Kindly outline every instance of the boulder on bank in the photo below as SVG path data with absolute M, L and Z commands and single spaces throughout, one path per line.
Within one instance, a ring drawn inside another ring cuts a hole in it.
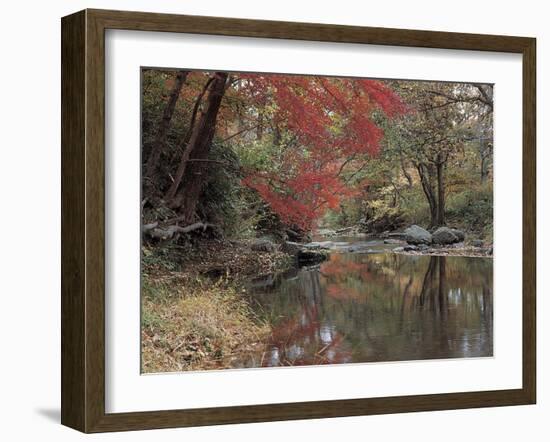
M 457 243 L 463 241 L 465 237 L 464 233 L 457 229 L 453 229 L 446 227 L 439 227 L 432 235 L 432 240 L 434 244 L 445 245 Z
M 426 230 L 421 227 L 416 225 L 413 225 L 404 230 L 402 237 L 407 243 L 415 245 L 424 244 L 432 244 L 432 234 Z
M 250 246 L 251 250 L 259 252 L 273 252 L 277 250 L 277 245 L 271 241 L 267 239 L 256 239 Z
M 299 242 L 310 241 L 311 239 L 310 235 L 298 229 L 292 230 L 294 229 L 286 229 L 285 234 L 286 232 L 286 239 L 293 242 Z
M 317 243 L 301 244 L 296 242 L 286 241 L 281 246 L 281 251 L 294 257 L 299 265 L 312 265 L 327 260 L 330 254 L 327 247 L 321 247 L 320 244 L 323 245 L 325 244 Z
M 451 229 L 451 230 L 457 237 L 459 241 L 460 242 L 466 241 L 465 240 L 465 233 L 462 231 L 458 229 Z
M 324 261 L 328 259 L 329 255 L 328 251 L 320 250 L 306 249 L 302 249 L 297 252 L 296 258 L 299 264 L 303 265 L 307 265 L 316 264 Z
M 290 255 L 294 256 L 298 254 L 300 250 L 302 250 L 303 246 L 304 245 L 296 242 L 289 241 L 285 241 L 282 245 L 281 247 L 281 251 Z

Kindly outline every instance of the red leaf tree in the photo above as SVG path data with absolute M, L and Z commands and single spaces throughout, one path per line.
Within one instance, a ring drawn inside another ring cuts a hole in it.
M 381 82 L 367 79 L 280 75 L 248 74 L 239 74 L 238 93 L 253 101 L 258 108 L 270 107 L 270 116 L 277 129 L 291 135 L 294 142 L 282 150 L 275 170 L 250 170 L 242 183 L 256 190 L 285 223 L 308 231 L 328 208 L 337 208 L 342 198 L 353 195 L 358 188 L 349 183 L 349 169 L 357 168 L 371 156 L 377 155 L 383 132 L 373 121 L 374 113 L 379 112 L 391 117 L 405 111 L 404 105 L 396 94 Z

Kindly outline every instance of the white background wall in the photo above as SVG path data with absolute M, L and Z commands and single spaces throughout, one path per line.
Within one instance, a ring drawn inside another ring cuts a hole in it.
M 3 440 L 47 440 L 64 441 L 83 440 L 85 436 L 59 425 L 60 367 L 60 62 L 60 17 L 86 7 L 359 25 L 534 36 L 538 38 L 538 182 L 539 198 L 538 264 L 539 402 L 536 406 L 348 418 L 110 434 L 89 436 L 95 440 L 227 440 L 249 440 L 276 441 L 305 439 L 319 441 L 352 438 L 376 440 L 470 441 L 483 440 L 549 440 L 550 390 L 547 375 L 550 366 L 549 325 L 544 321 L 549 305 L 547 295 L 550 283 L 548 273 L 549 233 L 544 227 L 549 220 L 550 208 L 544 197 L 550 178 L 542 172 L 550 168 L 550 155 L 543 149 L 549 142 L 550 132 L 544 125 L 550 115 L 550 85 L 543 80 L 550 78 L 550 30 L 544 1 L 464 1 L 456 2 L 395 0 L 391 2 L 362 2 L 358 0 L 250 2 L 243 0 L 176 1 L 60 0 L 40 1 L 17 0 L 3 3 L 1 16 L 0 89 L 0 294 L 0 434 Z

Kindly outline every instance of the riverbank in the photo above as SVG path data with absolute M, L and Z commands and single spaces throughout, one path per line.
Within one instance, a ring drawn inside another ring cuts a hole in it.
M 270 323 L 255 314 L 246 301 L 246 283 L 253 277 L 281 272 L 293 265 L 293 259 L 287 254 L 277 250 L 253 251 L 250 243 L 213 240 L 202 240 L 200 244 L 180 246 L 172 245 L 166 247 L 142 248 L 142 333 L 142 372 L 147 373 L 209 369 L 233 367 L 234 361 L 241 358 L 244 353 L 253 352 L 267 340 L 271 333 Z
M 436 256 L 493 257 L 493 243 L 479 239 L 479 235 L 474 232 L 466 232 L 456 229 L 450 229 L 445 227 L 438 229 L 434 232 L 430 232 L 417 226 L 413 225 L 403 231 L 388 231 L 381 233 L 363 233 L 358 226 L 352 226 L 339 229 L 320 229 L 313 235 L 318 239 L 324 239 L 313 244 L 320 244 L 328 249 L 346 250 L 364 253 L 391 253 L 411 255 Z M 357 240 L 359 237 L 362 246 L 353 245 L 345 246 L 347 240 Z M 373 247 L 372 244 L 378 241 L 383 242 L 384 247 Z
M 478 257 L 493 258 L 493 252 L 492 247 L 477 247 L 469 245 L 459 244 L 455 245 L 434 247 L 420 248 L 397 247 L 390 252 L 397 254 L 429 256 L 446 256 L 469 257 Z
M 346 256 L 345 260 L 361 259 L 360 255 L 383 254 L 471 257 L 492 257 L 492 248 L 462 243 L 446 245 L 412 245 L 401 239 L 346 235 L 317 237 L 318 241 L 302 244 L 287 242 L 281 245 L 265 240 L 232 241 L 203 238 L 194 243 L 176 244 L 142 248 L 142 372 L 149 373 L 211 369 L 234 368 L 252 355 L 263 355 L 263 350 L 275 333 L 271 315 L 259 316 L 257 308 L 252 308 L 250 293 L 252 280 L 281 274 L 292 267 L 304 264 L 299 258 L 312 253 L 317 259 L 320 255 L 339 265 L 338 272 L 347 268 L 337 255 Z

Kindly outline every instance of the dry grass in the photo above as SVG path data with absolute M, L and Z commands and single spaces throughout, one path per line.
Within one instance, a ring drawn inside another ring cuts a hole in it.
M 144 294 L 142 302 L 142 371 L 146 373 L 209 369 L 229 367 L 237 359 L 247 352 L 252 352 L 263 343 L 270 333 L 270 327 L 256 318 L 250 308 L 236 289 L 221 283 L 209 284 L 195 281 L 190 288 L 190 280 L 184 287 L 178 277 L 169 282 L 165 276 L 161 281 L 144 280 Z
M 288 267 L 292 261 L 289 256 L 281 252 L 254 252 L 246 242 L 232 242 L 212 240 L 203 240 L 198 244 L 169 245 L 164 247 L 143 247 L 142 264 L 142 372 L 147 373 L 227 368 L 239 366 L 239 362 L 262 350 L 271 332 L 270 326 L 256 316 L 245 299 L 243 288 L 252 277 L 281 271 Z

